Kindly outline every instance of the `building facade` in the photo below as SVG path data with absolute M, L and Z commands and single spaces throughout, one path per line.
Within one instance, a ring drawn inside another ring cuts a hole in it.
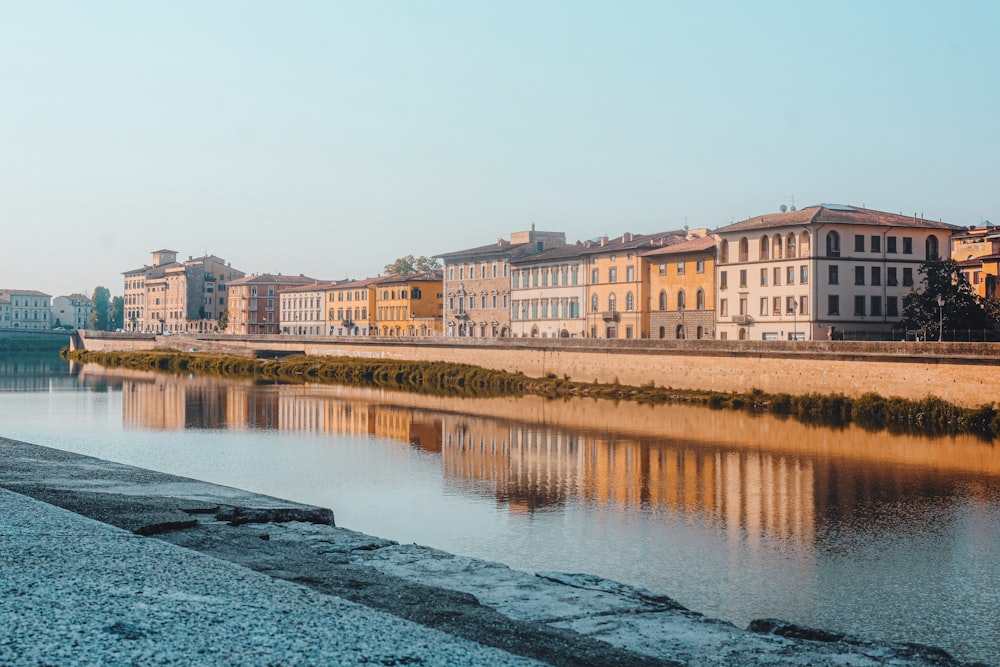
M 88 328 L 93 309 L 91 299 L 81 294 L 71 294 L 73 295 L 55 297 L 52 301 L 51 323 L 53 327 L 67 327 L 77 329 L 83 329 Z
M 642 252 L 641 257 L 646 266 L 644 271 L 649 277 L 649 318 L 650 330 L 643 333 L 644 337 L 663 339 L 710 339 L 715 337 L 715 270 L 716 240 L 710 236 L 700 236 L 676 244 Z
M 176 250 L 161 249 L 152 253 L 152 264 L 124 272 L 124 327 L 126 331 L 170 332 L 175 333 L 188 332 L 199 333 L 217 331 L 220 319 L 227 313 L 228 285 L 231 280 L 242 278 L 245 274 L 217 256 L 209 255 L 178 262 Z
M 717 286 L 717 327 L 720 339 L 795 340 L 818 340 L 838 337 L 850 331 L 884 334 L 901 325 L 903 296 L 918 285 L 920 264 L 926 260 L 939 258 L 949 250 L 951 233 L 958 227 L 942 222 L 843 205 L 823 204 L 802 209 L 758 216 L 715 230 L 718 239 Z
M 51 329 L 51 296 L 42 292 L 34 290 L 0 289 L 0 327 L 7 328 L 38 330 Z
M 369 278 L 360 280 L 346 281 L 332 286 L 327 292 L 325 322 L 327 335 L 338 336 L 367 336 L 375 334 L 376 291 L 378 283 L 383 278 Z
M 448 336 L 505 337 L 511 334 L 510 283 L 510 261 L 528 254 L 565 245 L 565 233 L 537 231 L 533 228 L 529 231 L 511 233 L 510 240 L 500 239 L 494 244 L 437 255 L 443 261 L 444 317 L 444 333 Z
M 973 288 L 977 295 L 983 298 L 998 299 L 997 275 L 1000 270 L 1000 229 L 991 225 L 985 225 L 955 232 L 951 240 L 951 258 L 957 262 L 962 273 Z
M 231 281 L 228 286 L 228 324 L 226 332 L 237 335 L 262 335 L 275 334 L 279 331 L 280 313 L 280 293 L 287 289 L 320 283 L 320 281 L 302 275 L 292 276 L 265 274 L 256 274 Z
M 386 276 L 377 281 L 375 292 L 375 324 L 377 328 L 377 335 L 390 337 L 413 336 L 421 337 L 440 336 L 442 332 L 443 281 L 441 270 L 436 270 L 401 276 Z
M 643 337 L 649 330 L 649 280 L 647 266 L 640 258 L 641 252 L 681 242 L 687 237 L 684 230 L 645 235 L 626 233 L 615 239 L 603 238 L 583 244 L 581 251 L 586 263 L 587 297 L 585 307 L 585 325 L 588 338 L 622 338 L 629 339 Z
M 565 338 L 586 336 L 586 323 L 583 310 L 586 298 L 585 260 L 581 253 L 581 244 L 556 247 L 536 253 L 527 254 L 511 260 L 511 307 L 510 311 L 511 335 L 517 337 Z
M 326 334 L 326 328 L 325 305 L 328 291 L 337 283 L 329 282 L 288 288 L 279 293 L 279 331 L 283 334 L 288 334 L 304 336 L 317 336 Z

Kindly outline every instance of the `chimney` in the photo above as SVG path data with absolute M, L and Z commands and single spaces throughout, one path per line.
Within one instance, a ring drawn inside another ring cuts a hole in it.
M 602 236 L 600 240 L 600 243 L 601 247 L 604 247 L 608 240 L 608 236 Z

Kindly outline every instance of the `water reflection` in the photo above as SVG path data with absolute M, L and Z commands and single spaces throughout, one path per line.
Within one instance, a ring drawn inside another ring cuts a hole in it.
M 838 430 L 811 427 L 792 420 L 680 406 L 646 406 L 590 400 L 552 402 L 535 397 L 462 400 L 343 387 L 262 384 L 131 371 L 112 371 L 88 364 L 79 375 L 85 386 L 121 386 L 125 426 L 147 429 L 252 429 L 368 436 L 405 443 L 424 451 L 439 453 L 445 478 L 454 487 L 488 496 L 515 512 L 535 512 L 575 502 L 620 509 L 663 510 L 713 523 L 729 531 L 733 540 L 779 539 L 809 546 L 838 532 L 836 525 L 856 526 L 872 517 L 872 507 L 938 505 L 952 496 L 993 498 L 1000 473 L 1000 449 L 969 436 L 930 440 L 917 436 L 867 432 L 855 427 Z M 905 530 L 903 525 L 882 528 Z

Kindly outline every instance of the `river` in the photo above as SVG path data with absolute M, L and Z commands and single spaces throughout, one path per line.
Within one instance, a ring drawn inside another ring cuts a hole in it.
M 548 401 L 539 397 L 456 399 L 336 386 L 272 384 L 71 365 L 52 355 L 0 356 L 0 436 L 333 508 L 338 525 L 391 539 L 502 562 L 520 570 L 592 573 L 666 594 L 694 610 L 744 626 L 752 619 L 770 617 L 870 638 L 918 642 L 941 646 L 961 659 L 1000 662 L 1000 447 L 969 436 L 939 438 L 808 426 L 791 419 L 686 406 L 651 406 L 586 399 Z

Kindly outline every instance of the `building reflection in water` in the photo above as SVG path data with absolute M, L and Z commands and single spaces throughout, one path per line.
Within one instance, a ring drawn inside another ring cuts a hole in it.
M 569 502 L 586 503 L 619 511 L 638 509 L 713 521 L 742 539 L 776 538 L 809 545 L 818 539 L 818 523 L 853 522 L 864 508 L 883 503 L 937 503 L 955 494 L 989 496 L 1000 475 L 1000 451 L 972 437 L 929 439 L 918 436 L 871 433 L 853 427 L 838 430 L 808 426 L 792 420 L 683 406 L 648 406 L 606 403 L 587 399 L 554 402 L 532 397 L 464 400 L 323 385 L 274 385 L 139 372 L 110 371 L 88 365 L 80 375 L 84 383 L 121 384 L 125 425 L 153 429 L 261 429 L 389 439 L 440 455 L 446 482 L 469 492 L 491 496 L 514 512 L 543 511 Z

